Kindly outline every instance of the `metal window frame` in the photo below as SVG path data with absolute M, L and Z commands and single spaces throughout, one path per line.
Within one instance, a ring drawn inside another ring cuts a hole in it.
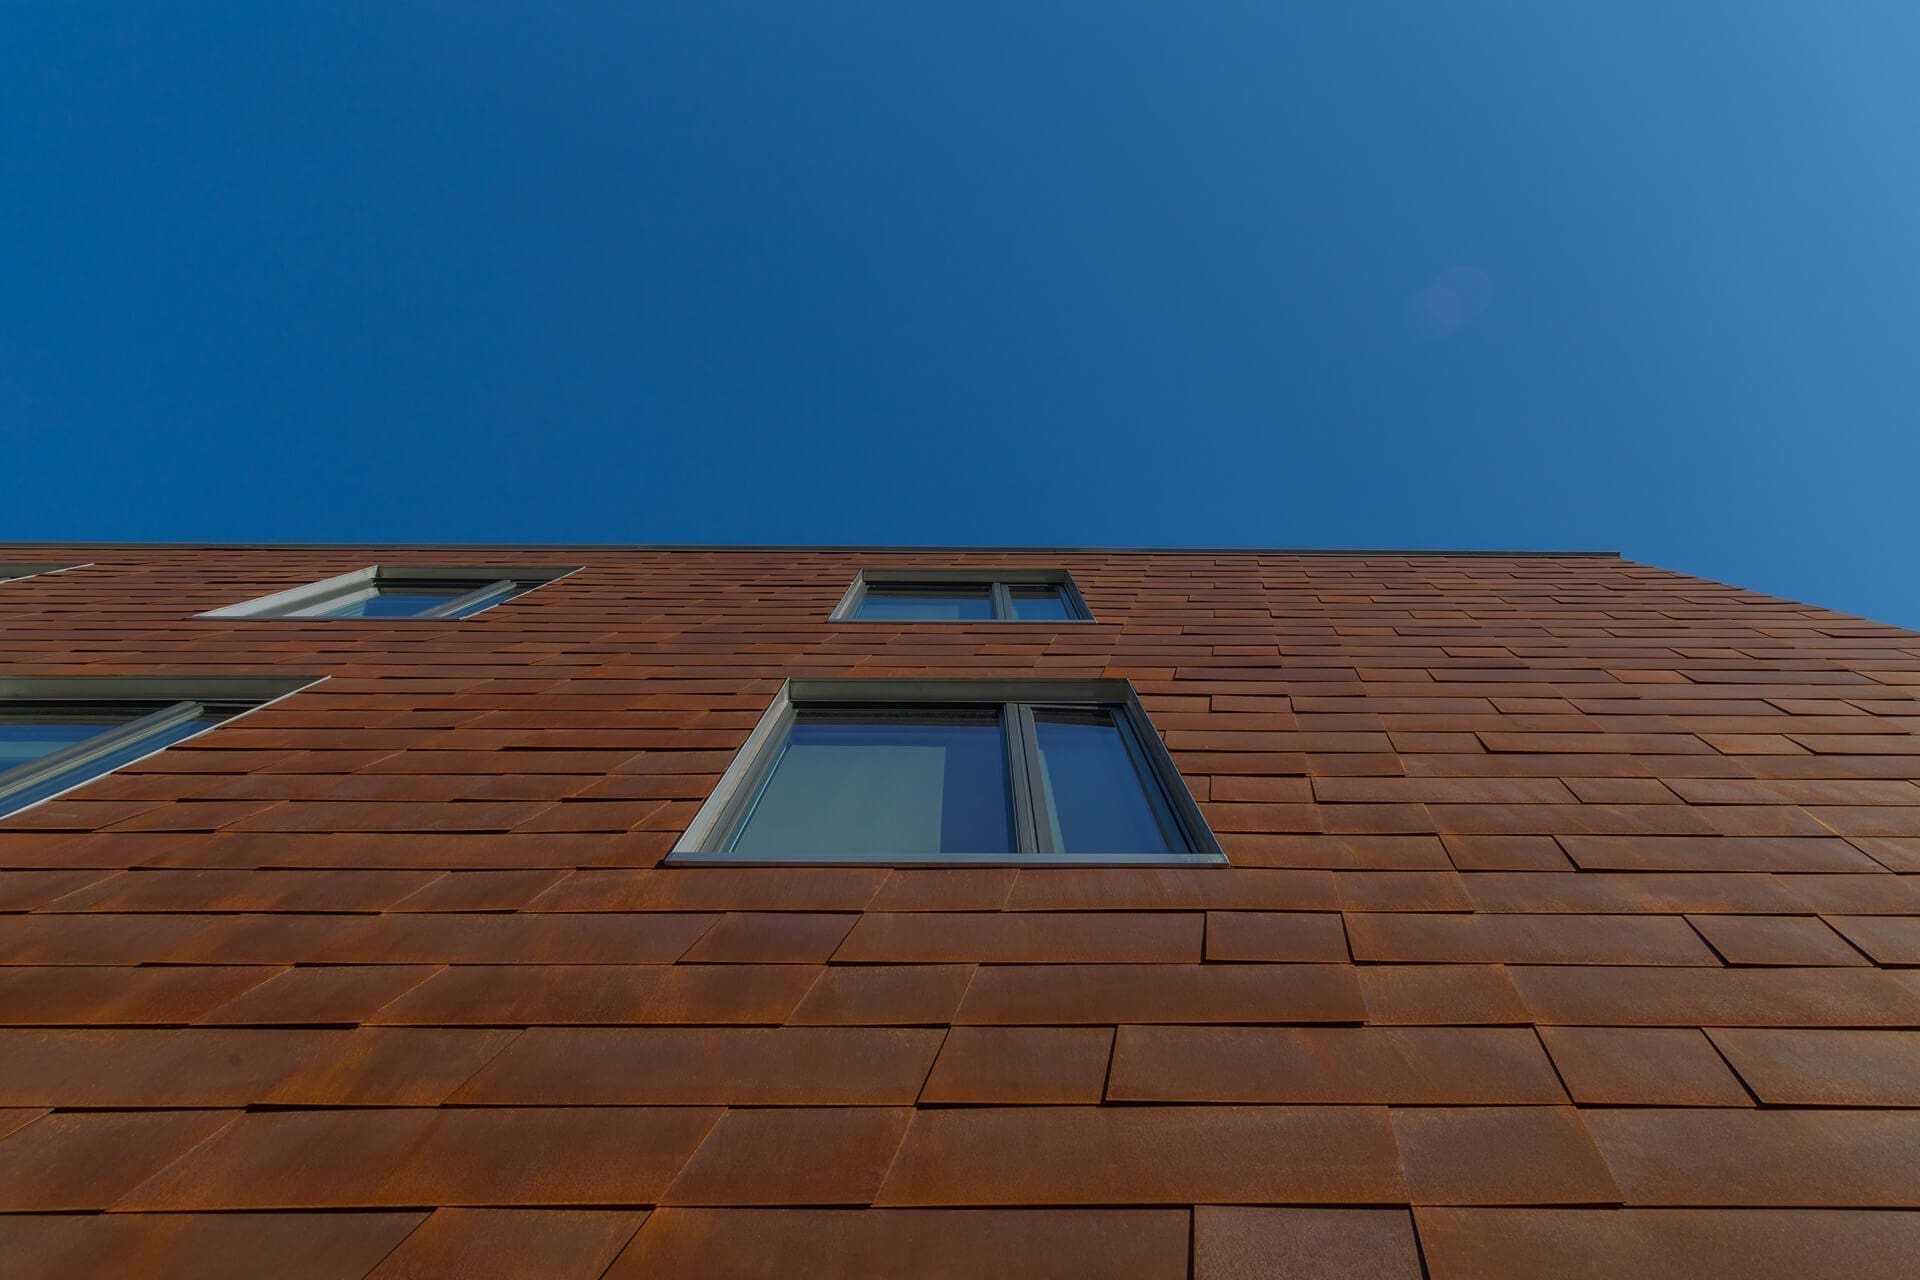
M 445 621 L 473 616 L 506 600 L 517 598 L 578 571 L 580 566 L 529 566 L 376 564 L 330 578 L 198 614 L 201 619 L 285 619 L 392 625 L 421 621 Z M 470 585 L 471 590 L 418 614 L 403 618 L 325 618 L 327 611 L 363 591 L 376 590 L 381 584 L 422 586 L 432 584 Z
M 1126 866 L 1227 866 L 1228 861 L 1128 680 L 960 680 L 792 678 L 783 683 L 745 742 L 664 862 L 676 865 Z M 738 854 L 728 849 L 779 757 L 799 711 L 813 708 L 910 712 L 955 708 L 996 708 L 1000 714 L 1017 848 L 1015 853 L 914 855 L 851 853 L 843 856 Z M 1070 854 L 1053 847 L 1033 713 L 1054 708 L 1111 710 L 1152 800 L 1159 801 L 1188 848 L 1180 853 Z
M 987 621 L 1031 626 L 1045 624 L 1015 616 L 1008 587 L 1020 586 L 1051 586 L 1060 590 L 1070 616 L 1064 622 L 1075 623 L 1096 621 L 1068 570 L 1048 568 L 922 569 L 864 568 L 859 570 L 827 620 L 831 622 L 859 622 L 871 625 L 901 625 L 900 620 L 862 619 L 857 616 L 870 586 L 927 587 L 932 589 L 970 587 L 988 589 L 994 617 L 987 620 L 924 620 L 911 625 L 979 625 Z
M 75 677 L 0 677 L 0 718 L 11 712 L 94 715 L 146 711 L 124 724 L 107 727 L 99 734 L 0 773 L 0 818 L 26 811 L 172 746 L 322 682 L 325 678 L 79 676 Z M 77 778 L 68 786 L 23 806 L 10 807 L 10 798 L 65 773 L 79 769 L 183 723 L 204 716 L 209 723 L 197 733 L 162 743 L 112 768 Z

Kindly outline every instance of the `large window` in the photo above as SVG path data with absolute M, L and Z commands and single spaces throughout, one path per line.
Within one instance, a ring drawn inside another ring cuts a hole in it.
M 376 565 L 333 578 L 212 611 L 200 616 L 217 618 L 450 619 L 465 618 L 570 573 L 571 567 L 433 566 Z
M 95 677 L 0 679 L 0 816 L 23 809 L 203 731 L 231 717 L 312 683 L 310 679 L 135 678 Z
M 1217 863 L 1225 860 L 1126 681 L 952 681 L 789 680 L 670 857 L 675 862 L 1054 863 Z
M 858 575 L 831 616 L 834 621 L 926 622 L 981 621 L 1052 622 L 1088 621 L 1092 619 L 1069 574 L 1060 570 L 867 570 Z

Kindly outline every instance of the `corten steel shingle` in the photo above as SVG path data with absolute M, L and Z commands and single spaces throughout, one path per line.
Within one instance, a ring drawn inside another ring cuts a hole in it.
M 265 548 L 0 547 L 0 558 L 84 562 L 83 570 L 0 584 L 0 676 L 297 675 L 324 682 L 0 822 L 0 1275 L 419 1276 L 1433 1276 L 1908 1276 L 1920 1231 L 1920 635 L 1603 555 L 646 548 Z M 669 866 L 663 861 L 787 677 L 1130 679 L 1231 862 L 1226 868 Z M 404 562 L 578 565 L 574 574 L 464 621 L 209 620 L 196 614 L 359 568 Z M 1068 568 L 1097 620 L 1085 624 L 827 622 L 859 568 Z

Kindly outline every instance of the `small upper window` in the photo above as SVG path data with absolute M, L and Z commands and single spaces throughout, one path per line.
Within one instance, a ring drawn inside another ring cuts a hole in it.
M 377 565 L 316 583 L 204 613 L 201 617 L 242 618 L 433 619 L 465 618 L 572 572 L 570 567 L 428 566 Z
M 673 861 L 951 863 L 1174 863 L 1225 861 L 1126 681 L 789 680 L 672 855 Z
M 0 582 L 61 572 L 78 566 L 72 562 L 49 563 L 45 562 L 0 562 Z
M 74 677 L 0 679 L 0 815 L 15 812 L 203 731 L 235 715 L 305 686 L 310 680 Z
M 1092 619 L 1069 574 L 1059 570 L 1001 570 L 973 571 L 868 569 L 859 574 L 830 618 L 835 621 L 939 622 L 956 621 L 1001 621 L 1068 622 Z

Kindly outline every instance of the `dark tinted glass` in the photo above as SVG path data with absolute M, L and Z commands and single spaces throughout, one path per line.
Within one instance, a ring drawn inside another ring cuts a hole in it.
M 1055 848 L 1073 854 L 1124 854 L 1186 852 L 1186 847 L 1158 784 L 1134 752 L 1110 711 L 1037 710 L 1034 717 Z
M 0 719 L 0 771 L 16 767 L 95 736 L 132 717 L 91 719 Z
M 1014 617 L 1019 620 L 1038 621 L 1062 621 L 1073 620 L 1075 616 L 1069 607 L 1063 588 L 1055 585 L 1014 585 L 1009 588 Z
M 366 590 L 330 609 L 322 616 L 338 618 L 400 618 L 413 617 L 468 593 L 472 588 L 435 588 L 409 589 L 381 585 Z
M 867 587 L 855 617 L 859 620 L 914 621 L 989 620 L 993 617 L 990 588 L 987 584 L 927 587 L 890 585 L 871 585 Z
M 802 712 L 731 843 L 733 852 L 775 855 L 929 855 L 959 853 L 1006 853 L 1014 849 L 1003 736 L 996 713 L 929 713 L 908 718 L 861 717 Z

